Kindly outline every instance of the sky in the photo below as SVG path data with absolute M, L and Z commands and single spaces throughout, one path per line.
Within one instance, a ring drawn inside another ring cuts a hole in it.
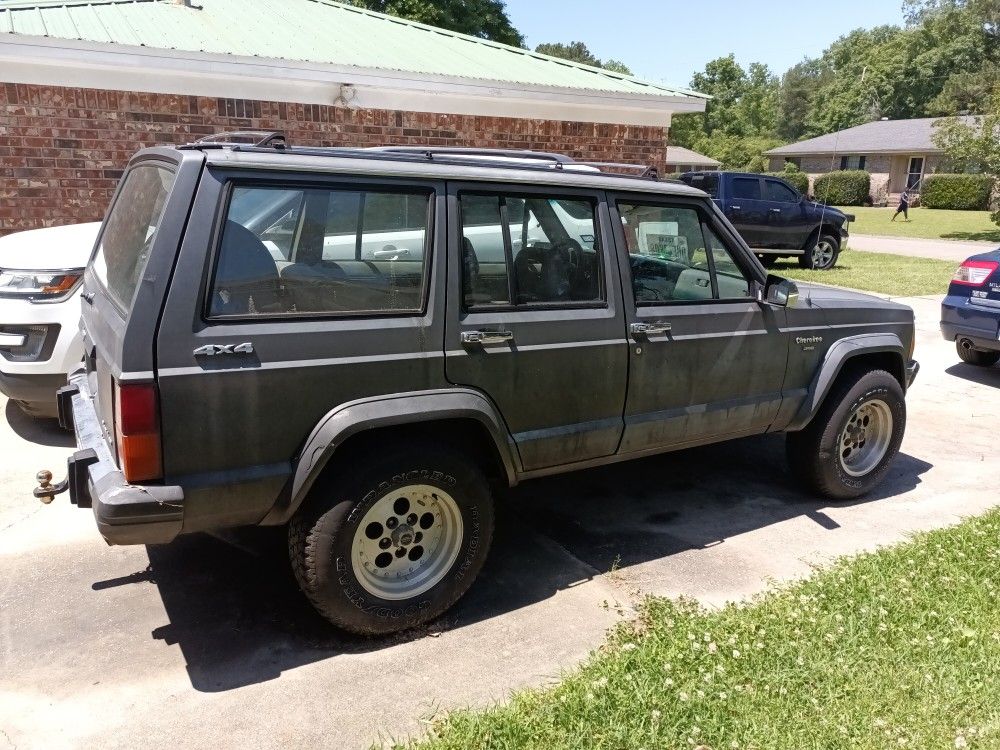
M 508 14 L 516 28 L 525 36 L 527 46 L 533 49 L 538 43 L 583 41 L 598 58 L 622 60 L 638 77 L 683 87 L 688 85 L 694 72 L 701 70 L 708 61 L 732 53 L 744 68 L 752 61 L 765 62 L 778 76 L 805 57 L 816 57 L 837 38 L 856 28 L 890 24 L 902 25 L 901 0 L 737 0 L 627 0 L 617 3 L 606 0 L 506 0 Z

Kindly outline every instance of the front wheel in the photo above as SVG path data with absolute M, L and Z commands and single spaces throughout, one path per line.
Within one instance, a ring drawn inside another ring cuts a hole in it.
M 968 340 L 958 340 L 956 346 L 958 355 L 963 362 L 973 365 L 983 367 L 989 367 L 995 365 L 1000 359 L 1000 352 L 975 349 Z
M 819 236 L 813 245 L 806 249 L 805 253 L 798 257 L 800 267 L 813 270 L 829 270 L 835 266 L 840 253 L 840 241 L 832 235 L 824 234 Z
M 835 385 L 817 414 L 804 430 L 787 435 L 787 454 L 792 471 L 808 489 L 830 498 L 841 500 L 857 498 L 868 493 L 882 480 L 899 449 L 905 428 L 906 409 L 903 391 L 895 377 L 882 369 L 845 375 Z
M 317 488 L 289 527 L 290 559 L 301 589 L 320 614 L 341 629 L 364 635 L 380 635 L 408 629 L 430 621 L 448 609 L 468 590 L 486 559 L 493 532 L 493 502 L 488 482 L 480 470 L 449 446 L 426 446 L 388 451 L 380 457 L 349 466 L 342 476 Z

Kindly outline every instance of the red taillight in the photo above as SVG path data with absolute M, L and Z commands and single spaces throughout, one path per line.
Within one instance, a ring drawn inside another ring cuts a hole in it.
M 115 384 L 115 428 L 119 459 L 122 471 L 127 481 L 137 482 L 162 478 L 162 467 L 157 392 L 154 384 Z
M 967 260 L 958 268 L 951 282 L 965 285 L 974 286 L 981 286 L 1000 266 L 1000 262 L 994 261 Z

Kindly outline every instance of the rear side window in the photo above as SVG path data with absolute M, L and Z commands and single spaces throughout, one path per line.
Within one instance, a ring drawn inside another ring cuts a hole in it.
M 572 305 L 604 302 L 602 265 L 595 218 L 596 201 L 585 198 L 568 198 L 539 195 L 522 196 L 462 192 L 459 197 L 461 211 L 463 296 L 466 309 L 499 307 L 561 304 Z
M 717 174 L 694 174 L 683 180 L 694 187 L 702 190 L 708 193 L 712 198 L 718 198 L 718 191 L 719 179 Z
M 759 200 L 761 197 L 760 180 L 756 178 L 738 177 L 734 177 L 732 182 L 733 186 L 733 198 L 740 199 Z
M 431 198 L 430 190 L 350 190 L 236 185 L 232 190 L 221 237 L 208 307 L 209 317 L 259 317 L 343 314 L 418 313 L 422 309 L 426 285 Z
M 126 312 L 130 310 L 137 286 L 148 260 L 150 249 L 154 241 L 164 207 L 175 177 L 174 172 L 162 165 L 141 164 L 129 170 L 113 207 L 104 225 L 97 251 L 93 263 L 93 270 L 115 303 Z

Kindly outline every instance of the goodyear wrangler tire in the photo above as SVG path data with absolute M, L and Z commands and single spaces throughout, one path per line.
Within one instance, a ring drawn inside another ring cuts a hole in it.
M 343 476 L 319 486 L 289 526 L 289 549 L 292 566 L 301 589 L 320 614 L 339 628 L 363 635 L 388 634 L 421 625 L 444 613 L 468 590 L 485 561 L 493 534 L 493 502 L 489 484 L 480 469 L 450 448 L 427 445 L 390 450 L 376 458 L 343 467 Z
M 809 490 L 833 499 L 844 500 L 858 498 L 868 493 L 883 479 L 899 449 L 905 429 L 906 409 L 903 390 L 894 376 L 882 370 L 844 372 L 834 385 L 819 411 L 803 431 L 788 433 L 786 446 L 789 463 L 793 472 Z

